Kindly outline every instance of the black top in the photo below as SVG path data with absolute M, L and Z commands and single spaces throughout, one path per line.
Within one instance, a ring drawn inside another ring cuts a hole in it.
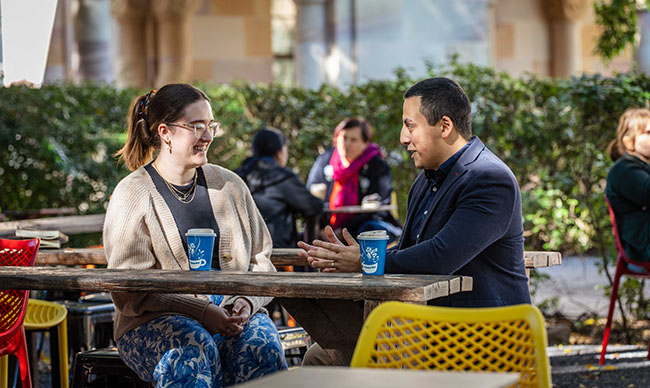
M 392 183 L 392 177 L 389 165 L 379 156 L 375 156 L 359 170 L 358 177 L 358 191 L 359 206 L 362 199 L 371 194 L 378 194 L 381 198 L 381 205 L 389 205 L 391 202 L 391 194 L 393 190 Z M 318 157 L 311 169 L 307 183 L 307 188 L 316 183 L 324 183 L 327 187 L 325 201 L 329 201 L 330 196 L 333 188 L 333 181 L 332 177 L 333 169 L 329 164 L 334 148 L 330 148 Z M 390 212 L 384 211 L 383 212 L 358 214 L 344 225 L 354 237 L 358 236 L 357 229 L 364 223 L 372 219 L 382 220 L 396 226 L 400 226 L 398 222 L 394 219 Z M 330 214 L 326 214 L 321 220 L 321 228 L 329 223 Z
M 428 182 L 425 195 L 420 202 L 417 210 L 414 214 L 412 225 L 409 235 L 404 237 L 410 239 L 411 246 L 416 244 L 423 226 L 423 223 L 430 210 L 432 204 L 438 191 L 442 185 L 446 177 L 452 169 L 460 157 L 474 140 L 474 138 L 439 166 L 438 170 L 425 170 L 425 176 Z
M 628 258 L 637 261 L 650 261 L 650 165 L 635 156 L 625 154 L 614 163 L 607 176 L 606 195 L 614 211 L 620 238 Z
M 220 269 L 219 258 L 219 228 L 213 212 L 208 193 L 205 177 L 201 168 L 197 168 L 197 180 L 196 192 L 193 200 L 188 203 L 181 203 L 172 193 L 161 176 L 160 176 L 151 163 L 145 165 L 145 170 L 149 173 L 158 191 L 162 196 L 170 210 L 174 219 L 186 253 L 188 252 L 187 238 L 185 234 L 189 229 L 198 228 L 210 228 L 216 233 L 213 253 L 212 258 L 212 269 Z M 192 190 L 193 180 L 190 184 L 181 186 L 173 185 L 177 189 L 184 193 Z
M 311 194 L 295 173 L 278 165 L 272 157 L 252 157 L 245 160 L 241 167 L 234 171 L 246 182 L 260 212 L 263 217 L 272 237 L 274 248 L 295 248 L 298 240 L 295 222 L 294 214 L 299 213 L 305 216 L 314 216 L 320 213 L 324 207 L 322 201 Z

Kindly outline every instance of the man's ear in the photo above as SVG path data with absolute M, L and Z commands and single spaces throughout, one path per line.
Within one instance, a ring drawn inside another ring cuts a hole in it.
M 455 128 L 453 121 L 447 116 L 443 116 L 440 121 L 442 127 L 441 136 L 443 139 L 447 139 L 453 132 Z

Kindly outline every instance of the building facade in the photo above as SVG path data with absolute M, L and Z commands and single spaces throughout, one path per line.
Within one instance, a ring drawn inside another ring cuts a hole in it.
M 58 7 L 51 39 L 45 82 L 95 80 L 145 88 L 157 87 L 170 82 L 231 82 L 239 78 L 254 82 L 280 81 L 315 88 L 325 83 L 343 87 L 368 80 L 392 78 L 396 68 L 401 67 L 416 77 L 424 75 L 428 64 L 445 64 L 453 55 L 460 61 L 489 66 L 516 75 L 527 73 L 545 76 L 566 77 L 584 72 L 608 74 L 632 69 L 633 63 L 631 50 L 607 63 L 593 53 L 600 28 L 594 23 L 593 0 L 59 0 Z

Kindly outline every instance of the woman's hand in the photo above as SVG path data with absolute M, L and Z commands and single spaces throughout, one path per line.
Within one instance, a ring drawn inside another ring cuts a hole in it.
M 336 236 L 331 227 L 327 226 L 324 231 L 329 242 L 314 240 L 312 245 L 302 242 L 298 242 L 298 246 L 305 251 L 298 252 L 300 256 L 307 259 L 309 265 L 315 268 L 319 268 L 324 272 L 361 272 L 360 256 L 359 245 L 344 227 L 342 235 L 348 245 L 344 245 Z
M 236 299 L 232 308 L 232 317 L 239 317 L 242 319 L 241 324 L 243 327 L 247 323 L 251 316 L 252 308 L 251 303 L 246 299 L 241 297 Z
M 243 329 L 242 316 L 230 316 L 227 310 L 212 303 L 210 303 L 206 309 L 203 318 L 203 326 L 213 334 L 220 334 L 230 336 L 237 336 Z

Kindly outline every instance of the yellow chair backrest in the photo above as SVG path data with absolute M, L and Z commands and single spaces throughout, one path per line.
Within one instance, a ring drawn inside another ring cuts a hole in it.
M 397 302 L 388 302 L 380 305 L 372 311 L 365 322 L 357 343 L 351 363 L 351 367 L 449 370 L 460 371 L 499 371 L 520 373 L 519 387 L 551 387 L 550 369 L 546 351 L 547 340 L 543 317 L 537 308 L 531 305 L 521 305 L 493 308 L 451 308 L 416 305 Z

